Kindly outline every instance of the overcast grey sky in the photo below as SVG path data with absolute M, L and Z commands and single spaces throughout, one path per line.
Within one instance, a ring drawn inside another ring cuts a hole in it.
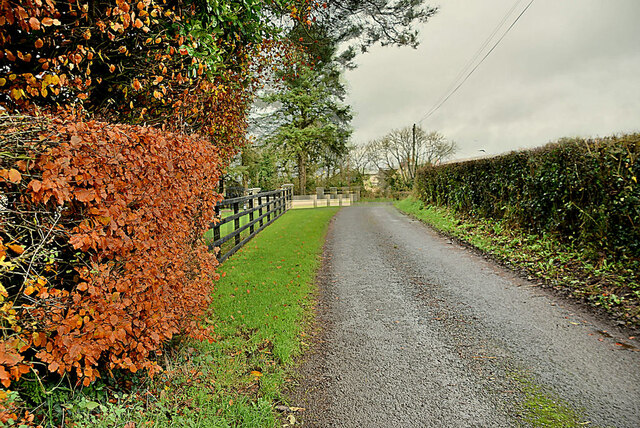
M 516 149 L 539 146 L 563 136 L 604 136 L 614 133 L 640 131 L 640 0 L 536 0 L 493 52 L 458 91 L 435 113 L 421 124 L 427 130 L 436 130 L 459 143 L 460 149 L 455 158 L 474 157 L 485 153 L 495 154 Z M 386 47 L 376 47 L 358 58 L 358 69 L 346 73 L 349 90 L 348 102 L 355 111 L 353 140 L 357 145 L 382 136 L 392 129 L 407 126 L 419 121 L 443 95 L 454 79 L 517 0 L 442 0 L 429 4 L 441 6 L 439 13 L 421 28 L 421 44 L 418 49 Z M 509 25 L 529 1 L 521 0 L 517 11 L 506 20 Z

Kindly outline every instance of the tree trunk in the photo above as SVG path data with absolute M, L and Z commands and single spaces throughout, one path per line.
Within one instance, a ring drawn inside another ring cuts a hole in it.
M 306 194 L 306 183 L 307 179 L 306 174 L 306 162 L 305 157 L 303 153 L 298 154 L 298 168 L 299 190 L 299 194 L 302 195 Z
M 245 169 L 243 169 L 242 176 L 242 184 L 243 188 L 247 189 L 248 187 L 248 171 Z M 248 164 L 247 157 L 244 151 L 242 151 L 241 154 L 241 165 L 246 167 Z

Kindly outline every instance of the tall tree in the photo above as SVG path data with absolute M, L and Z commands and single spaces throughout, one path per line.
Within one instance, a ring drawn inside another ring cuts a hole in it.
M 314 13 L 314 20 L 312 25 L 297 24 L 292 32 L 295 36 L 292 40 L 299 40 L 307 47 L 315 60 L 328 58 L 323 54 L 323 47 L 329 39 L 332 44 L 343 47 L 341 52 L 335 57 L 340 63 L 349 67 L 354 67 L 353 59 L 357 53 L 366 51 L 374 44 L 416 47 L 419 42 L 417 25 L 425 22 L 437 12 L 437 8 L 426 5 L 424 0 L 326 0 Z
M 368 168 L 372 166 L 370 156 L 371 148 L 367 145 L 353 145 L 349 147 L 349 154 L 348 156 L 350 167 L 355 170 L 358 174 L 363 175 L 367 173 Z
M 307 172 L 310 164 L 328 153 L 343 155 L 346 151 L 346 144 L 351 132 L 349 125 L 352 116 L 349 107 L 342 104 L 340 96 L 335 94 L 345 91 L 335 75 L 312 69 L 308 66 L 301 66 L 284 76 L 284 89 L 265 96 L 261 99 L 276 109 L 273 115 L 280 124 L 269 139 L 274 146 L 281 149 L 284 156 L 295 159 L 299 185 L 298 189 L 301 194 L 306 192 Z
M 323 88 L 334 99 L 344 101 L 345 93 L 343 85 L 339 84 L 341 74 L 345 67 L 350 68 L 355 66 L 353 60 L 357 52 L 366 52 L 371 45 L 378 43 L 385 45 L 405 45 L 416 47 L 418 43 L 416 25 L 427 20 L 436 13 L 437 9 L 425 5 L 425 0 L 327 0 L 309 13 L 308 19 L 294 20 L 287 34 L 288 41 L 299 47 L 303 57 L 322 75 L 325 82 L 331 82 Z M 279 127 L 277 133 L 264 132 L 271 124 L 259 119 L 261 127 L 257 134 L 277 134 L 280 138 L 273 141 L 285 141 L 284 135 L 288 135 L 289 147 L 295 139 L 300 142 L 306 138 L 300 137 L 302 128 L 291 123 L 292 129 Z M 323 154 L 325 171 L 328 175 L 331 168 L 329 163 L 338 164 L 345 150 L 343 143 L 339 151 L 332 148 L 320 150 Z M 302 182 L 306 182 L 306 172 L 309 156 L 298 156 L 298 172 Z M 296 91 L 302 86 L 294 80 L 285 78 L 286 91 Z M 280 118 L 293 116 L 290 106 L 280 109 Z M 298 143 L 298 153 L 314 153 L 314 158 L 317 150 L 307 150 L 305 145 Z M 338 124 L 345 121 L 334 113 L 333 123 Z M 270 102 L 274 105 L 280 99 L 272 96 Z M 306 9 L 307 1 L 301 0 L 301 9 Z M 312 127 L 304 132 L 311 133 Z M 312 99 L 315 95 L 308 94 Z

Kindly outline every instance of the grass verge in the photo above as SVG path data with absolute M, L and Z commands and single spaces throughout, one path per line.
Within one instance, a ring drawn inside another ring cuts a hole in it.
M 522 404 L 524 421 L 535 427 L 556 427 L 560 428 L 575 427 L 581 427 L 588 424 L 577 412 L 565 403 L 546 392 L 542 391 L 538 385 L 531 383 L 524 386 L 525 400 Z
M 291 210 L 263 231 L 219 268 L 222 278 L 217 282 L 209 320 L 215 324 L 216 341 L 211 343 L 185 339 L 172 347 L 165 362 L 165 372 L 150 384 L 146 381 L 120 402 L 102 401 L 84 397 L 75 399 L 80 406 L 73 414 L 78 427 L 99 427 L 124 426 L 132 422 L 140 426 L 169 427 L 274 427 L 280 424 L 274 406 L 283 400 L 283 394 L 295 357 L 301 353 L 306 329 L 305 320 L 311 308 L 316 275 L 321 262 L 320 258 L 328 223 L 339 208 L 323 208 L 312 210 Z
M 466 242 L 517 270 L 526 272 L 530 279 L 536 278 L 557 289 L 569 292 L 573 296 L 585 300 L 594 306 L 603 308 L 615 317 L 632 327 L 640 328 L 640 261 L 631 259 L 612 261 L 602 254 L 590 254 L 576 247 L 563 243 L 553 235 L 535 235 L 509 226 L 506 222 L 465 217 L 455 214 L 447 208 L 425 205 L 417 199 L 411 197 L 394 203 L 398 209 L 421 220 L 442 232 Z

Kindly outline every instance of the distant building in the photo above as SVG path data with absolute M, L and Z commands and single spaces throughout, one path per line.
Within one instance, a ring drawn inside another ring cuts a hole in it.
M 380 172 L 375 173 L 365 173 L 363 177 L 363 182 L 364 190 L 368 192 L 372 192 L 376 190 L 380 189 L 380 185 L 381 179 Z

